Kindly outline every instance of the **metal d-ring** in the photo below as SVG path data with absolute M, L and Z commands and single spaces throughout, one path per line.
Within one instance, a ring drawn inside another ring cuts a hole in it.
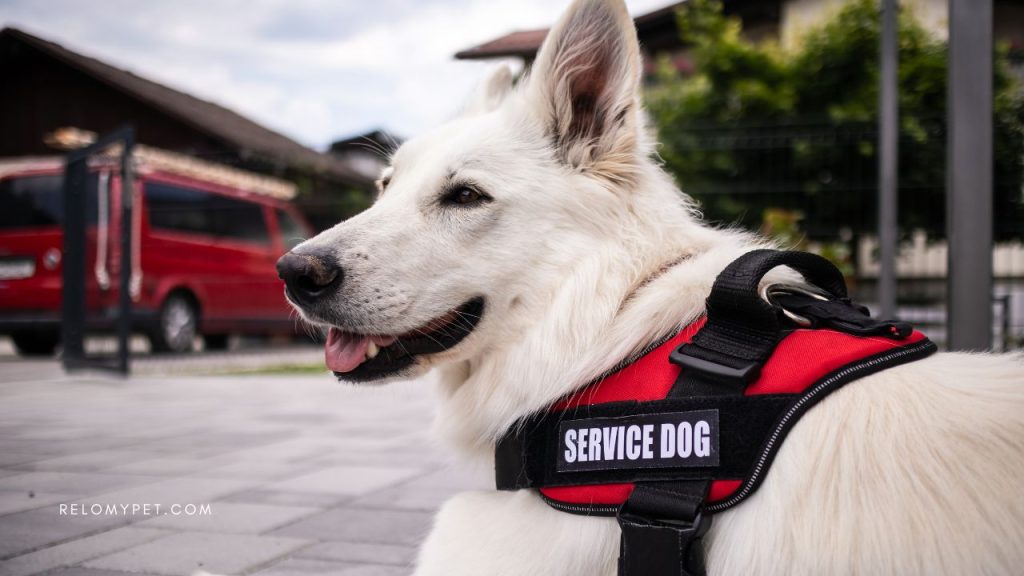
M 827 296 L 819 291 L 815 291 L 813 287 L 800 286 L 776 284 L 763 287 L 760 291 L 760 296 L 769 303 L 779 307 L 785 316 L 789 318 L 801 327 L 810 327 L 813 322 L 809 319 L 791 312 L 774 300 L 775 296 L 783 294 L 802 294 L 819 300 L 826 301 L 830 299 Z

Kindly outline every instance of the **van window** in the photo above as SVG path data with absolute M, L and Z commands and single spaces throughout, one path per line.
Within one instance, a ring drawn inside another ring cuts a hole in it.
M 264 244 L 269 243 L 269 237 L 262 205 L 228 198 L 220 197 L 218 201 L 220 214 L 223 219 L 218 229 L 221 235 L 233 239 Z
M 18 177 L 0 180 L 0 229 L 9 229 L 57 226 L 63 223 L 63 174 Z M 86 189 L 87 224 L 96 225 L 98 212 L 97 189 L 98 175 L 92 172 L 88 179 Z
M 297 220 L 291 216 L 288 212 L 280 209 L 275 209 L 280 232 L 285 249 L 289 251 L 307 238 L 309 233 L 307 229 Z
M 269 239 L 262 205 L 190 188 L 154 182 L 146 182 L 144 193 L 148 209 L 150 228 L 215 236 L 250 242 L 266 244 Z

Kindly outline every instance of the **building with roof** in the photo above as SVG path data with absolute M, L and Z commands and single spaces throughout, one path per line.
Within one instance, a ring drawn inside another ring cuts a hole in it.
M 667 57 L 678 70 L 685 73 L 693 71 L 693 65 L 687 53 L 685 44 L 681 41 L 676 12 L 686 1 L 673 3 L 661 8 L 634 18 L 644 60 L 645 72 L 649 75 L 654 73 L 659 57 Z M 532 64 L 537 52 L 548 32 L 548 28 L 512 32 L 456 53 L 454 58 L 462 60 L 520 59 L 527 68 Z M 726 14 L 738 17 L 743 21 L 743 36 L 758 41 L 776 35 L 781 17 L 781 2 L 738 0 L 723 0 L 723 7 Z
M 0 94 L 0 157 L 52 154 L 54 150 L 45 141 L 45 136 L 59 129 L 73 127 L 102 134 L 126 123 L 134 125 L 139 143 L 288 180 L 298 185 L 298 201 L 317 227 L 328 227 L 346 215 L 343 204 L 332 202 L 333 197 L 369 196 L 373 180 L 335 155 L 318 152 L 226 108 L 70 50 L 62 46 L 14 28 L 0 30 L 0 75 L 6 80 Z
M 771 40 L 790 47 L 798 44 L 806 30 L 819 24 L 831 17 L 849 0 L 721 0 L 725 14 L 738 18 L 742 23 L 742 35 L 748 39 L 757 42 Z M 666 56 L 678 70 L 685 73 L 694 70 L 687 53 L 685 44 L 681 41 L 676 19 L 676 11 L 687 3 L 683 0 L 634 18 L 644 58 L 646 73 L 652 74 L 658 58 Z M 455 57 L 462 60 L 519 59 L 529 68 L 549 29 L 545 28 L 522 31 L 515 31 L 456 53 Z M 1024 55 L 1024 0 L 994 0 L 994 35 L 997 40 L 1007 44 L 1015 55 Z M 948 33 L 948 0 L 902 0 L 902 5 L 912 12 L 924 27 L 940 38 L 945 38 Z M 1018 62 L 1024 59 L 1019 56 L 1013 61 Z
M 368 132 L 335 141 L 329 146 L 328 153 L 338 157 L 354 170 L 368 178 L 377 179 L 388 163 L 388 156 L 401 145 L 403 139 L 383 129 L 377 129 Z

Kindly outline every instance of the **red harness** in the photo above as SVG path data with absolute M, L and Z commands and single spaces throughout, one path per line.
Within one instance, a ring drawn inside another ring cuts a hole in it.
M 695 576 L 704 574 L 702 537 L 710 525 L 711 515 L 739 504 L 759 487 L 788 432 L 803 414 L 831 392 L 855 379 L 933 354 L 935 345 L 904 323 L 876 321 L 847 298 L 842 275 L 824 259 L 807 253 L 757 250 L 740 257 L 718 276 L 707 301 L 707 314 L 589 385 L 514 426 L 495 446 L 496 485 L 499 490 L 538 489 L 545 501 L 555 509 L 576 514 L 617 516 L 622 531 L 619 576 Z M 822 292 L 781 289 L 763 300 L 758 287 L 763 275 L 779 265 L 791 266 Z
M 826 329 L 815 330 L 797 329 L 783 339 L 762 369 L 760 377 L 745 389 L 744 395 L 800 394 L 825 377 L 861 360 L 887 352 L 903 349 L 926 340 L 922 333 L 914 331 L 905 339 L 897 340 L 881 337 L 862 337 Z M 678 378 L 681 368 L 667 361 L 670 352 L 691 341 L 693 337 L 705 324 L 705 318 L 701 318 L 683 329 L 679 333 L 623 368 L 584 388 L 572 396 L 553 405 L 551 411 L 564 411 L 586 406 L 627 401 L 647 402 L 664 399 Z M 604 484 L 542 487 L 538 489 L 550 504 L 594 507 L 594 514 L 610 506 L 618 507 L 625 502 L 633 490 L 634 482 Z M 721 502 L 735 494 L 743 482 L 743 478 L 715 478 L 711 483 L 707 503 Z

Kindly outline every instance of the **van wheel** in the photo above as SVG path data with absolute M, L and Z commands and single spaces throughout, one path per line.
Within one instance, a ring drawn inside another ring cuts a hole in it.
M 25 332 L 17 332 L 11 335 L 15 347 L 18 353 L 23 356 L 46 356 L 53 355 L 59 342 L 60 338 L 58 331 L 27 331 Z
M 205 350 L 210 351 L 220 351 L 227 350 L 229 342 L 229 334 L 208 334 L 203 336 Z
M 154 352 L 162 353 L 167 352 L 178 353 L 192 352 L 194 339 L 197 333 L 198 325 L 198 311 L 192 301 L 183 294 L 172 294 L 165 301 L 161 307 L 157 327 L 149 336 L 151 346 Z

